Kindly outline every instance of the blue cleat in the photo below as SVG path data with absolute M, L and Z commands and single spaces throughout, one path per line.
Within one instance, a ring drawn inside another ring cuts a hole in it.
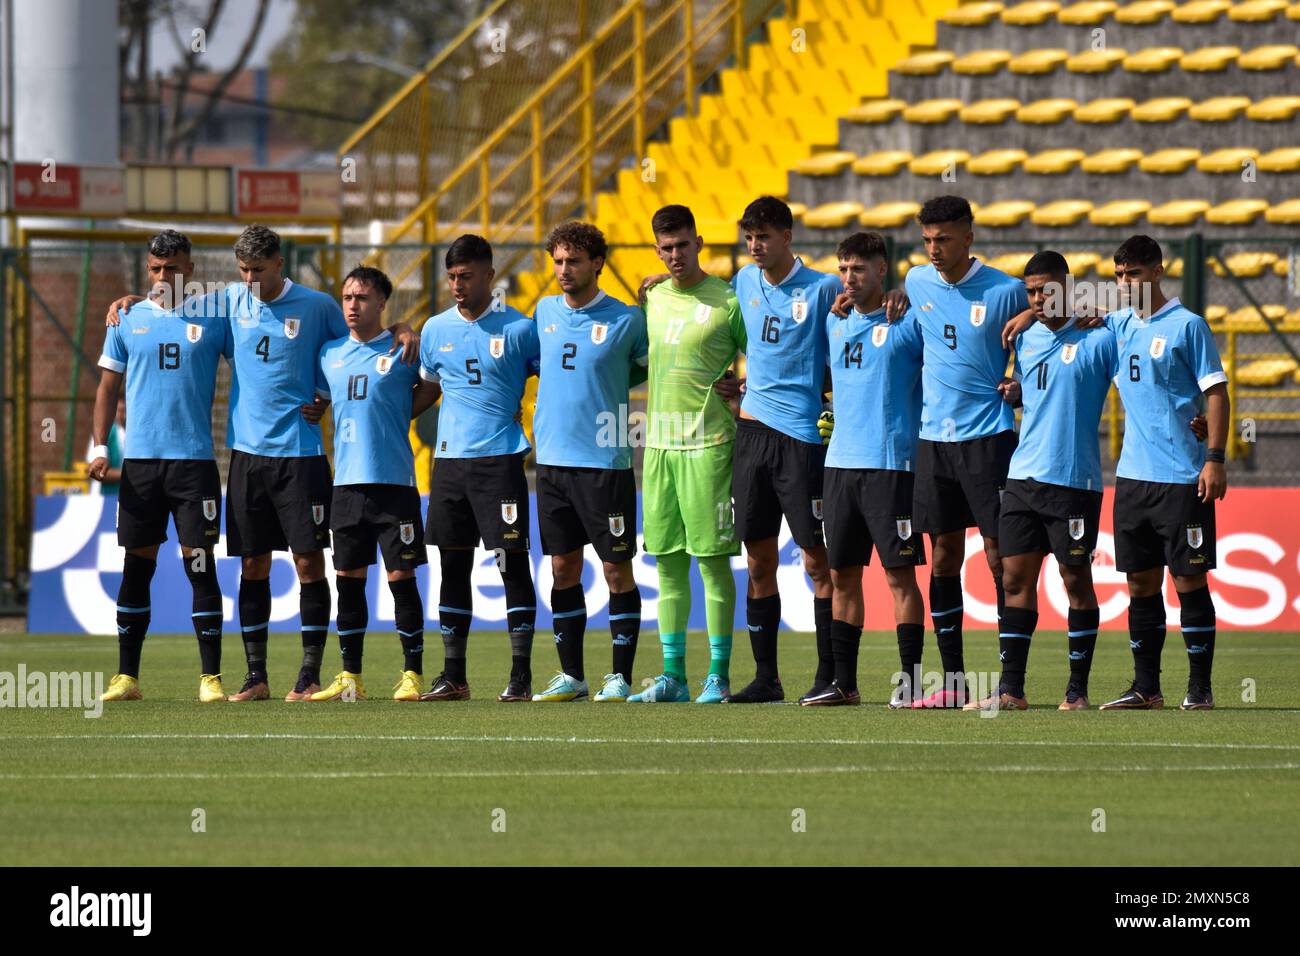
M 694 700 L 695 704 L 709 704 L 722 703 L 725 697 L 730 694 L 729 682 L 720 675 L 716 674 L 709 674 L 703 682 L 703 692 Z
M 589 694 L 589 688 L 585 680 L 579 680 L 561 672 L 556 674 L 545 689 L 532 697 L 532 702 L 567 702 L 586 699 Z
M 592 698 L 594 702 L 625 702 L 631 691 L 628 682 L 619 674 L 607 674 L 604 679 L 604 683 L 600 691 Z
M 663 702 L 690 702 L 689 691 L 684 683 L 667 674 L 662 674 L 654 678 L 653 684 L 641 692 L 627 698 L 628 702 L 642 702 L 646 703 Z

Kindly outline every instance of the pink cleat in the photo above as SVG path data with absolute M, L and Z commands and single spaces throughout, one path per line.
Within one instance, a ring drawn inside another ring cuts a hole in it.
M 948 688 L 937 691 L 921 699 L 912 701 L 911 707 L 915 709 L 958 709 L 963 707 L 967 701 L 964 691 Z

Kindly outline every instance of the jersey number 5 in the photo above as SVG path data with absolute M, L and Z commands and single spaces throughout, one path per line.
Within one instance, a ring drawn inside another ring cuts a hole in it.
M 465 360 L 466 373 L 468 377 L 467 382 L 471 385 L 477 385 L 481 384 L 482 376 L 479 366 L 479 360 L 475 358 Z

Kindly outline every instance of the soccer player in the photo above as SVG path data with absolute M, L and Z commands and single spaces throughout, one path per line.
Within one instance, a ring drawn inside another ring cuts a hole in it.
M 640 309 L 615 300 L 598 287 L 607 252 L 606 238 L 594 225 L 572 221 L 553 229 L 546 244 L 562 294 L 541 299 L 534 316 L 540 344 L 540 375 L 533 429 L 536 442 L 538 525 L 544 553 L 551 555 L 553 575 L 551 605 L 561 670 L 534 701 L 570 701 L 588 697 L 583 651 L 587 612 L 581 579 L 584 546 L 590 542 L 600 559 L 608 588 L 613 664 L 594 700 L 598 702 L 627 700 L 640 627 L 641 596 L 633 575 L 632 560 L 636 552 L 636 490 L 631 447 L 619 423 L 625 421 L 632 368 L 649 364 L 645 318 Z
M 1099 611 L 1091 573 L 1092 556 L 1096 546 L 1102 502 L 1102 480 L 1098 428 L 1110 385 L 1119 368 L 1115 336 L 1105 328 L 1080 329 L 1062 295 L 1069 282 L 1069 268 L 1064 256 L 1051 250 L 1034 255 L 1024 269 L 1024 283 L 1036 322 L 1015 340 L 1015 377 L 1021 384 L 1023 411 L 1018 445 L 1012 457 L 999 518 L 998 548 L 1002 560 L 1005 603 L 999 621 L 1000 686 L 992 698 L 965 704 L 966 708 L 1028 709 L 1024 684 L 1029 648 L 1038 621 L 1037 596 L 1041 567 L 1049 551 L 1056 558 L 1068 598 L 1068 650 L 1070 677 L 1060 710 L 1086 710 L 1089 678 L 1099 625 Z
M 539 372 L 539 342 L 535 323 L 493 295 L 492 247 L 484 238 L 467 234 L 455 239 L 445 254 L 448 283 L 456 305 L 426 320 L 421 337 L 421 376 L 437 385 L 442 398 L 426 525 L 426 544 L 439 546 L 441 570 L 439 617 L 445 652 L 444 671 L 420 700 L 433 701 L 469 700 L 465 655 L 472 614 L 472 575 L 475 547 L 480 543 L 494 551 L 505 591 L 512 658 L 510 677 L 499 701 L 531 701 L 531 654 L 537 602 L 529 556 L 530 515 L 524 459 L 530 447 L 517 417 L 527 378 Z
M 208 299 L 188 303 L 185 310 L 177 308 L 186 279 L 193 274 L 190 240 L 176 231 L 164 230 L 149 242 L 147 266 L 155 294 L 133 305 L 118 325 L 108 328 L 99 364 L 102 371 L 95 404 L 89 475 L 102 482 L 109 468 L 107 438 L 116 414 L 124 374 L 132 425 L 127 437 L 118 500 L 117 538 L 125 553 L 117 604 L 119 666 L 102 698 L 107 701 L 142 699 L 138 679 L 143 645 L 150 620 L 150 586 L 170 515 L 175 522 L 185 570 L 193 591 L 192 618 L 201 660 L 199 699 L 204 703 L 226 700 L 221 680 L 222 601 L 213 552 L 219 536 L 221 489 L 211 433 L 211 411 L 219 357 L 232 358 L 230 327 Z
M 368 567 L 376 562 L 376 545 L 381 549 L 394 602 L 395 624 L 405 659 L 393 696 L 396 701 L 417 701 L 422 691 L 423 607 L 414 573 L 426 560 L 413 453 L 408 435 L 410 421 L 434 403 L 437 386 L 421 380 L 417 369 L 397 362 L 389 351 L 392 332 L 383 328 L 382 315 L 393 285 L 382 271 L 362 265 L 347 275 L 342 288 L 343 315 L 351 334 L 325 344 L 318 359 L 318 394 L 333 404 L 335 465 L 330 524 L 338 597 L 337 624 L 343 669 L 330 685 L 311 695 L 313 701 L 365 699 L 362 671 L 363 642 L 368 622 L 366 590 Z
M 729 669 L 735 606 L 735 584 L 730 558 L 739 553 L 731 500 L 733 446 L 737 429 L 732 411 L 717 388 L 746 342 L 746 333 L 734 291 L 728 283 L 705 273 L 698 262 L 703 243 L 689 208 L 671 204 L 658 210 L 651 220 L 658 255 L 668 269 L 669 281 L 661 282 L 645 293 L 649 354 L 646 449 L 643 466 L 644 545 L 648 553 L 655 555 L 659 580 L 658 621 L 665 671 L 645 690 L 628 698 L 631 702 L 689 702 L 686 669 L 686 638 L 691 605 L 690 560 L 694 555 L 703 581 L 711 667 L 696 703 L 721 703 L 730 691 Z
M 853 301 L 847 317 L 829 313 L 826 332 L 837 419 L 825 460 L 824 511 L 828 558 L 833 586 L 831 640 L 835 676 L 829 684 L 799 700 L 805 707 L 858 704 L 857 660 L 864 615 L 862 577 L 874 546 L 879 556 L 893 599 L 902 678 L 890 706 L 910 702 L 919 677 L 925 611 L 914 568 L 925 561 L 921 536 L 914 531 L 912 512 L 917 436 L 921 415 L 922 333 L 914 313 L 891 325 L 885 314 L 883 283 L 889 266 L 884 240 L 876 233 L 857 233 L 838 246 L 840 280 Z
M 748 566 L 747 617 L 757 674 L 751 684 L 727 697 L 728 703 L 765 703 L 785 699 L 777 664 L 777 641 L 781 616 L 781 600 L 777 586 L 778 536 L 784 515 L 813 584 L 819 663 L 815 684 L 805 697 L 819 695 L 834 677 L 834 660 L 831 652 L 832 586 L 822 528 L 823 473 L 826 450 L 815 423 L 822 409 L 822 388 L 826 372 L 826 318 L 841 288 L 836 278 L 809 268 L 790 251 L 794 216 L 780 199 L 765 195 L 747 205 L 740 222 L 753 263 L 742 268 L 732 280 L 747 331 L 747 375 L 736 438 L 732 491 L 736 515 L 736 532 L 745 545 Z
M 1212 709 L 1211 676 L 1216 630 L 1216 612 L 1207 584 L 1207 572 L 1216 566 L 1215 501 L 1226 495 L 1225 451 L 1229 421 L 1229 397 L 1216 343 L 1205 321 L 1162 292 L 1163 256 L 1158 242 L 1141 234 L 1124 241 L 1113 255 L 1119 292 L 1129 306 L 1105 318 L 1118 341 L 1119 359 L 1118 389 L 1126 410 L 1124 440 L 1116 474 L 1114 525 L 1117 568 L 1127 573 L 1130 598 L 1129 627 L 1136 674 L 1131 689 L 1101 709 L 1156 709 L 1163 706 L 1159 666 L 1167 629 L 1162 590 L 1166 565 L 1171 572 L 1181 608 L 1182 631 L 1189 659 L 1189 680 L 1182 710 Z M 1204 449 L 1181 423 L 1191 420 L 1203 398 L 1209 449 Z

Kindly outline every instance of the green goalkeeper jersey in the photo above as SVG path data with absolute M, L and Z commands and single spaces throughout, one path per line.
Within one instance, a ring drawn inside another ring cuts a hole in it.
M 646 307 L 649 355 L 647 447 L 662 449 L 693 449 L 719 445 L 734 440 L 736 425 L 730 406 L 712 389 L 747 343 L 745 327 L 734 289 L 724 280 L 710 276 L 692 288 L 678 290 L 669 279 L 660 283 L 648 291 Z

